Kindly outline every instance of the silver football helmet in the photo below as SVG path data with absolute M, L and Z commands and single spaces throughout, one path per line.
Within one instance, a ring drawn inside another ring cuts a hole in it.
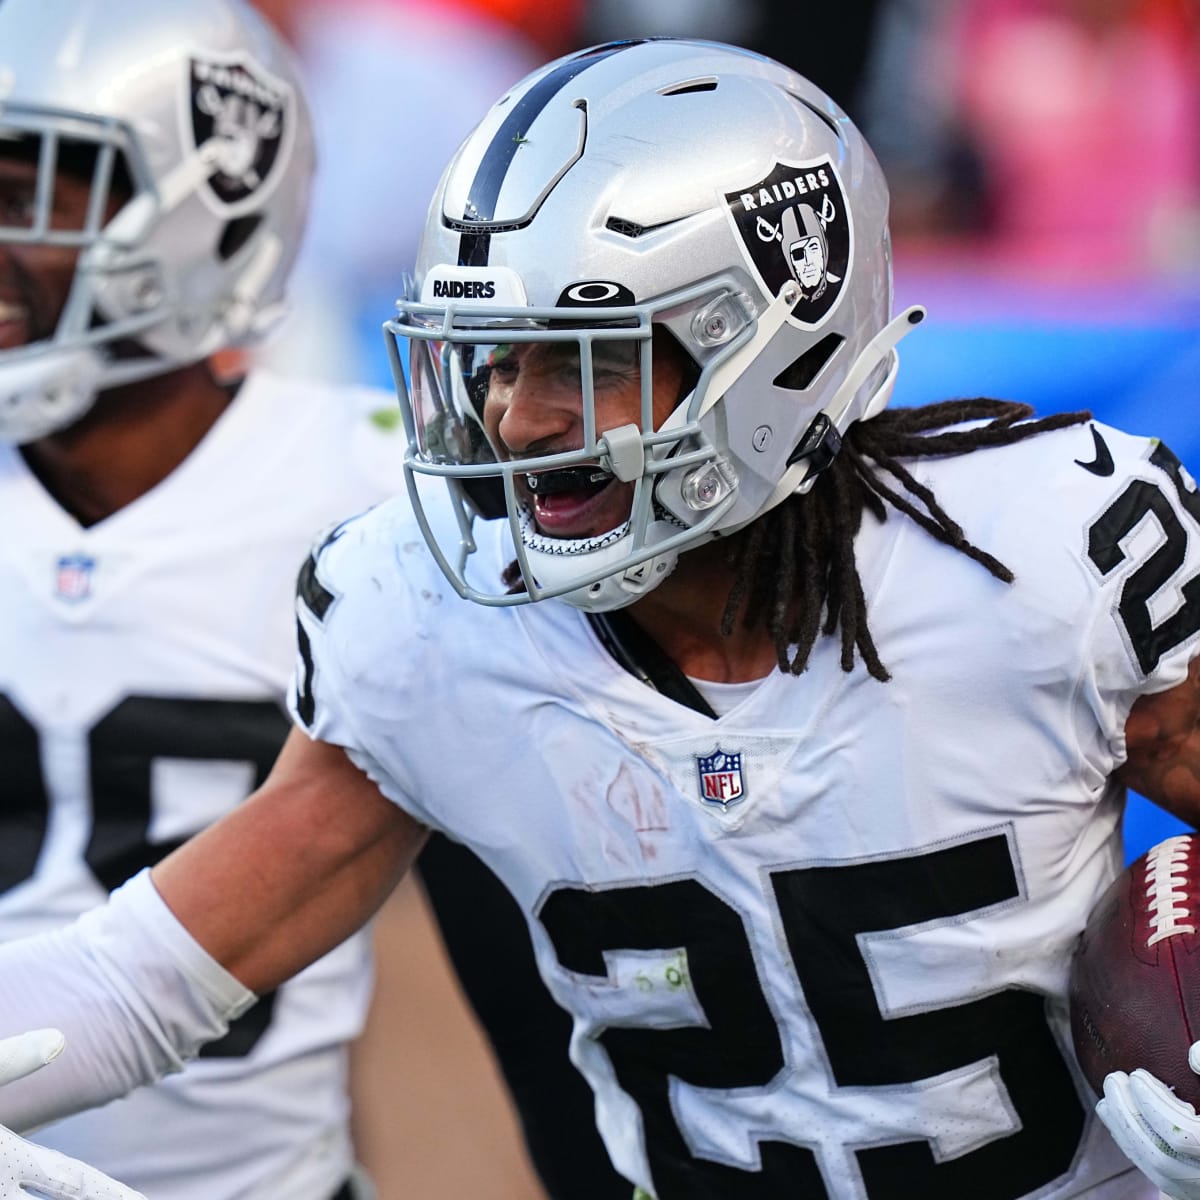
M 451 161 L 431 206 L 414 278 L 387 331 L 410 444 L 405 464 L 409 488 L 433 552 L 458 593 L 485 604 L 509 604 L 555 596 L 593 612 L 618 608 L 637 599 L 667 576 L 682 551 L 744 526 L 791 495 L 806 490 L 832 458 L 848 425 L 881 412 L 890 397 L 897 366 L 896 344 L 925 314 L 917 307 L 892 320 L 887 184 L 869 147 L 844 112 L 808 80 L 767 58 L 722 44 L 664 39 L 603 45 L 557 60 L 522 81 L 492 109 Z M 580 377 L 582 445 L 555 454 L 513 456 L 489 433 L 480 415 L 494 365 L 522 343 L 570 342 Z M 549 537 L 533 518 L 532 494 L 558 486 L 601 489 L 616 480 L 634 484 L 628 520 L 596 537 Z M 616 428 L 597 427 L 595 362 L 606 342 L 635 342 L 640 363 L 641 420 Z M 489 480 L 507 524 L 524 588 L 478 577 L 472 531 Z M 653 356 L 666 331 L 693 367 L 671 416 L 653 427 Z M 442 476 L 458 502 L 455 544 L 440 543 L 421 506 L 416 475 Z
M 255 340 L 282 315 L 285 285 L 305 224 L 313 158 L 310 120 L 289 50 L 265 20 L 244 0 L 5 0 L 0 5 L 0 163 L 15 156 L 37 165 L 36 192 L 28 206 L 0 208 L 0 325 L 28 316 L 19 259 L 35 246 L 77 250 L 73 282 L 58 322 L 32 332 L 19 346 L 0 349 L 0 441 L 27 442 L 77 421 L 103 389 L 142 379 Z M 55 182 L 62 170 L 82 174 L 92 187 L 85 217 L 66 229 L 55 206 Z M 113 215 L 110 196 L 125 200 Z

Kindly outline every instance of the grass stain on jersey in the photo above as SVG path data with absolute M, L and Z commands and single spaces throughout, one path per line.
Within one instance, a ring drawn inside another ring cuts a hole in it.
M 375 410 L 370 413 L 370 420 L 379 429 L 389 432 L 398 428 L 401 422 L 401 414 L 399 408 L 388 407 Z

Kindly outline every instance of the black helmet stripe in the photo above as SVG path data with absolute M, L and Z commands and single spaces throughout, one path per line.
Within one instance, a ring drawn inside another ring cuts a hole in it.
M 530 128 L 538 115 L 559 91 L 583 71 L 612 55 L 641 42 L 630 40 L 602 45 L 569 59 L 547 74 L 520 99 L 501 125 L 484 155 L 470 188 L 463 218 L 465 222 L 486 222 L 494 220 L 496 204 L 510 165 L 519 147 L 521 138 Z M 459 266 L 481 266 L 487 264 L 491 235 L 481 232 L 463 234 L 460 243 Z

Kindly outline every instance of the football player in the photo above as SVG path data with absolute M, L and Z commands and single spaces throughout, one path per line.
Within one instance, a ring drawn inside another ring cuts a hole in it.
M 304 227 L 313 156 L 309 116 L 288 52 L 256 12 L 238 0 L 110 0 L 106 3 L 11 0 L 0 6 L 0 507 L 6 531 L 0 551 L 0 744 L 5 802 L 0 818 L 0 939 L 58 927 L 246 796 L 265 776 L 289 728 L 283 699 L 294 653 L 293 584 L 315 531 L 395 490 L 400 443 L 371 421 L 390 396 L 287 382 L 261 373 L 225 378 L 211 356 L 255 342 L 283 311 L 285 285 Z M 371 980 L 366 938 L 358 936 L 280 989 L 207 1049 L 195 1072 L 38 1134 L 41 1144 L 88 1158 L 162 1200 L 219 1200 L 284 1193 L 302 1200 L 349 1196 L 348 1044 L 361 1029 Z
M 1117 1200 L 1156 1194 L 1105 1131 L 1071 1051 L 1064 994 L 1071 950 L 1093 903 L 1121 866 L 1120 813 L 1128 784 L 1190 821 L 1200 812 L 1200 500 L 1194 480 L 1164 445 L 1068 414 L 1037 421 L 1019 404 L 975 400 L 888 411 L 899 340 L 921 321 L 919 307 L 892 315 L 886 186 L 872 153 L 843 111 L 803 78 L 768 59 L 709 43 L 660 40 L 603 45 L 551 63 L 508 93 L 455 155 L 434 198 L 412 287 L 388 329 L 407 431 L 409 495 L 340 525 L 318 545 L 300 579 L 300 655 L 290 705 L 299 724 L 257 795 L 65 930 L 0 950 L 0 1029 L 53 1023 L 69 1047 L 51 1066 L 0 1090 L 0 1114 L 21 1124 L 106 1100 L 173 1067 L 249 1005 L 362 924 L 437 828 L 478 851 L 526 912 L 545 983 L 574 1020 L 572 1055 L 595 1090 L 597 1121 L 619 1171 L 656 1200 L 798 1196 L 862 1200 L 913 1196 Z M 1171 1156 L 1150 1153 L 1166 1100 L 1114 1087 L 1104 1115 L 1139 1112 L 1121 1146 L 1171 1194 L 1196 1197 L 1195 1116 L 1182 1110 Z M 782 214 L 800 204 L 819 215 L 826 287 L 806 295 L 781 244 Z

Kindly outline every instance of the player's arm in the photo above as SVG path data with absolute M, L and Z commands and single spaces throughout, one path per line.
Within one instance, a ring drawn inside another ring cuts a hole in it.
M 140 874 L 104 904 L 61 931 L 0 946 L 0 1036 L 40 1026 L 53 1026 L 65 1032 L 68 1050 L 51 1066 L 0 1090 L 0 1122 L 21 1129 L 106 1102 L 182 1067 L 204 1042 L 222 1036 L 231 1020 L 255 999 L 253 993 L 272 988 L 333 947 L 370 918 L 424 843 L 425 830 L 386 799 L 341 749 L 293 732 L 263 786 L 244 804 L 163 861 L 152 875 Z
M 292 731 L 264 785 L 243 805 L 183 845 L 154 869 L 152 879 L 167 906 L 207 952 L 244 985 L 258 994 L 274 988 L 348 937 L 369 919 L 405 873 L 426 840 L 427 831 L 387 798 L 341 749 Z
M 1127 759 L 1116 775 L 1122 782 L 1194 827 L 1200 828 L 1200 660 L 1200 655 L 1192 660 L 1187 680 L 1168 691 L 1140 697 L 1135 703 L 1126 724 Z

